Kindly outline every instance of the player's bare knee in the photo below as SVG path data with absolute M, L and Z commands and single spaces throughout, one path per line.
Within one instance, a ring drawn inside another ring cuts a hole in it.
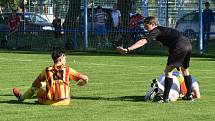
M 165 71 L 165 77 L 173 78 L 172 77 L 172 72 L 168 72 L 166 73 Z
M 172 73 L 173 67 L 167 66 L 164 71 L 165 72 L 165 76 L 168 77 L 172 78 L 170 77 L 172 77 Z
M 167 69 L 165 69 L 165 77 L 170 77 L 171 79 L 172 75 L 172 71 L 170 71 Z

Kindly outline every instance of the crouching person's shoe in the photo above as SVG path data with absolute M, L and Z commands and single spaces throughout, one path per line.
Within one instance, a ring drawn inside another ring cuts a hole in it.
M 157 102 L 160 103 L 169 103 L 170 101 L 169 97 L 168 99 L 161 99 Z
M 185 95 L 185 96 L 181 98 L 184 100 L 194 101 L 193 97 L 191 96 L 193 95 Z
M 13 91 L 14 97 L 15 95 L 19 102 L 20 100 L 20 102 L 24 101 L 24 98 L 22 94 L 21 94 L 19 89 L 17 88 L 13 88 Z

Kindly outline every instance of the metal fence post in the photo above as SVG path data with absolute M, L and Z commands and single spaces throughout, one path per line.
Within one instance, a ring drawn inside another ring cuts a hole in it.
M 148 16 L 148 10 L 147 6 L 148 0 L 142 0 L 142 14 L 144 17 Z
M 203 32 L 202 29 L 203 31 L 202 27 L 203 29 L 202 24 L 202 0 L 199 0 L 199 48 L 200 54 L 203 54 Z
M 88 4 L 87 0 L 84 0 L 84 26 L 85 24 L 84 31 L 84 39 L 85 43 L 84 41 L 85 45 L 85 49 L 89 48 L 88 47 L 88 26 L 87 28 L 88 24 L 88 20 L 87 22 L 88 19 L 87 14 L 88 16 L 87 11 L 88 5 L 86 4 Z

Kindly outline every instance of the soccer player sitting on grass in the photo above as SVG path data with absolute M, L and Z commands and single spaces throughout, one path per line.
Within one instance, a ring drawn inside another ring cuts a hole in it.
M 70 85 L 70 80 L 74 80 L 75 81 L 77 85 L 82 86 L 88 83 L 88 76 L 82 74 L 71 68 L 66 65 L 66 57 L 65 53 L 61 50 L 57 49 L 52 52 L 52 58 L 54 63 L 53 66 L 47 67 L 45 68 L 35 80 L 32 84 L 32 87 L 29 89 L 23 94 L 22 95 L 18 88 L 13 88 L 13 93 L 18 99 L 18 101 L 23 101 L 26 99 L 30 99 L 35 94 L 40 104 L 55 105 L 68 105 L 70 102 L 70 88 L 69 83 Z
M 186 87 L 184 83 L 184 79 L 182 74 L 179 72 L 174 71 L 172 77 L 173 75 L 173 85 L 172 85 L 170 90 L 169 97 L 170 101 L 176 101 L 178 99 L 183 97 L 186 93 Z M 147 92 L 146 91 L 145 98 L 144 96 L 145 101 L 152 100 L 152 101 L 156 101 L 162 98 L 162 96 L 164 91 L 164 87 L 165 75 L 162 74 L 158 79 L 153 79 L 151 83 Z M 200 94 L 199 85 L 195 78 L 192 75 L 192 94 L 193 98 L 200 98 Z
M 127 53 L 141 47 L 149 42 L 154 39 L 159 42 L 161 42 L 165 47 L 166 45 L 169 49 L 169 54 L 167 62 L 165 69 L 165 79 L 164 90 L 164 94 L 162 99 L 157 102 L 162 103 L 168 103 L 169 101 L 169 94 L 173 81 L 172 73 L 175 68 L 181 68 L 184 77 L 187 90 L 187 91 L 186 95 L 182 98 L 185 100 L 193 100 L 193 98 L 191 94 L 191 86 L 192 82 L 191 80 L 191 76 L 188 69 L 189 67 L 190 58 L 191 54 L 192 47 L 190 43 L 187 39 L 187 38 L 183 36 L 180 32 L 174 29 L 166 27 L 160 26 L 159 27 L 156 21 L 156 17 L 151 16 L 144 18 L 144 25 L 145 29 L 149 32 L 147 35 L 140 35 L 139 40 L 134 44 L 127 48 L 119 47 L 117 47 L 117 51 L 120 53 Z

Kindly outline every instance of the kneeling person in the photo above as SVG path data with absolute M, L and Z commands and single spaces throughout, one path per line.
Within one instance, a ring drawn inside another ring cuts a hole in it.
M 146 91 L 145 100 L 152 100 L 156 102 L 162 98 L 163 97 L 164 89 L 165 76 L 163 75 L 161 75 L 157 81 L 157 79 L 153 79 L 147 92 Z M 169 94 L 168 101 L 176 101 L 179 97 L 180 89 L 180 85 L 177 77 L 173 75 L 173 83 L 170 90 Z
M 32 84 L 32 87 L 29 89 L 23 94 L 22 95 L 18 88 L 13 88 L 13 92 L 14 94 L 18 99 L 18 101 L 23 101 L 26 99 L 30 99 L 34 94 L 37 96 L 38 102 L 41 104 L 54 105 L 68 105 L 70 102 L 70 88 L 69 83 L 70 85 L 70 80 L 74 80 L 75 81 L 77 85 L 82 86 L 88 83 L 88 76 L 82 74 L 71 68 L 66 65 L 66 58 L 65 54 L 62 50 L 58 49 L 57 49 L 52 52 L 52 58 L 54 63 L 53 66 L 47 67 L 45 68 Z
M 173 77 L 173 85 L 171 87 L 168 99 L 170 100 L 168 101 L 175 101 L 179 98 L 183 98 L 187 91 L 185 83 L 183 76 L 180 72 L 176 71 L 172 73 Z M 162 96 L 164 92 L 164 84 L 165 76 L 163 75 L 161 75 L 157 81 L 157 79 L 153 79 L 152 82 L 149 87 L 148 91 L 147 91 L 145 96 L 145 100 L 152 100 L 156 101 L 159 100 L 158 97 L 162 97 Z M 200 90 L 199 85 L 196 79 L 192 76 L 191 75 L 192 83 L 191 89 L 192 93 L 192 97 L 195 99 L 199 99 L 200 97 Z

